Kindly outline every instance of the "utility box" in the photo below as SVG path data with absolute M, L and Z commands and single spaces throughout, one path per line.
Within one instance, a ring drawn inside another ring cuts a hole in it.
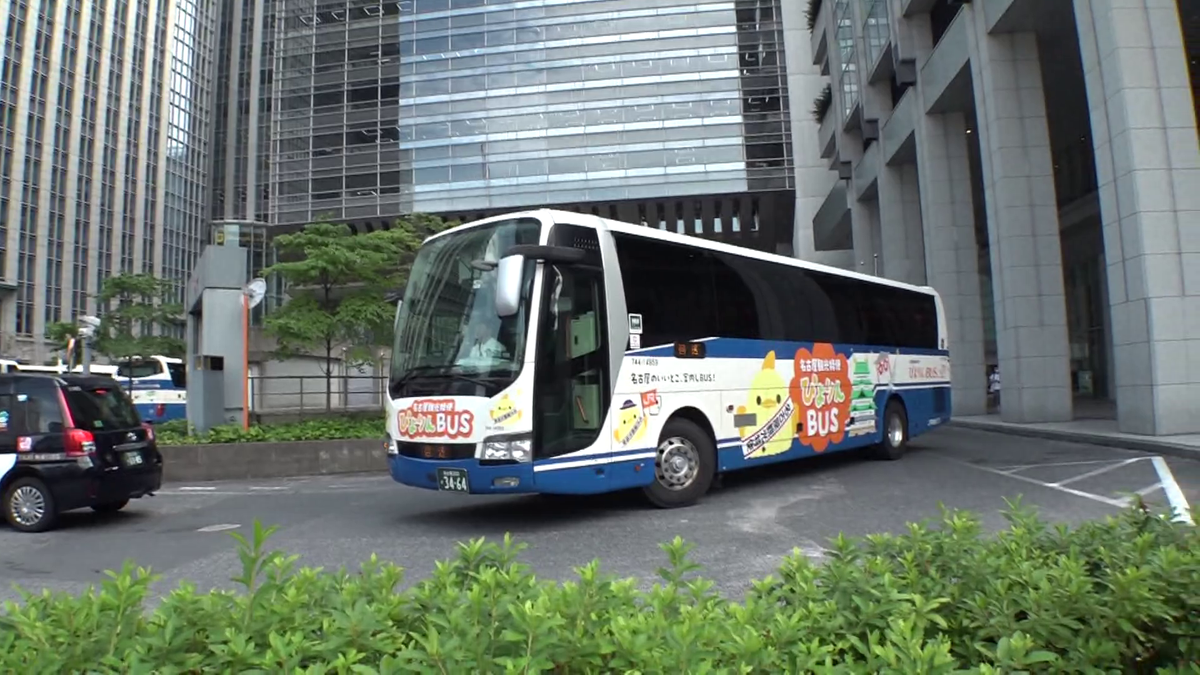
M 242 305 L 243 299 L 242 288 L 246 281 L 246 249 L 238 246 L 209 245 L 203 252 L 189 281 L 185 303 L 187 310 L 187 420 L 199 433 L 226 423 L 240 423 L 243 418 L 245 370 L 245 330 Z
M 188 396 L 187 415 L 189 424 L 201 433 L 229 421 L 225 409 L 224 383 L 225 377 L 223 357 L 198 355 L 194 359 L 194 366 L 188 376 Z

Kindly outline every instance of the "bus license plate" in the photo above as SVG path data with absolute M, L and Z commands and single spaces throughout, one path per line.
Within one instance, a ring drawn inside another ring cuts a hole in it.
M 469 492 L 466 470 L 462 469 L 448 468 L 438 468 L 437 475 L 438 489 L 444 491 Z
M 123 458 L 125 465 L 130 467 L 143 465 L 144 459 L 141 452 L 133 451 L 135 452 L 130 452 L 124 453 Z

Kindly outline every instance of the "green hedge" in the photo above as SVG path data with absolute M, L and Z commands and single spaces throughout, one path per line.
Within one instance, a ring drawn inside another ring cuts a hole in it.
M 0 672 L 9 673 L 480 673 L 930 673 L 1200 673 L 1200 538 L 1194 530 L 1136 510 L 1073 530 L 1048 526 L 1024 509 L 1009 511 L 1010 528 L 996 536 L 984 536 L 978 520 L 962 512 L 945 512 L 940 528 L 913 525 L 905 535 L 834 540 L 826 562 L 816 566 L 797 552 L 782 563 L 778 574 L 756 582 L 741 602 L 721 598 L 688 558 L 689 545 L 678 539 L 663 546 L 668 558 L 653 589 L 639 590 L 638 581 L 602 575 L 598 561 L 579 568 L 577 580 L 562 583 L 540 580 L 516 559 L 521 547 L 510 541 L 460 543 L 457 559 L 439 564 L 431 576 L 401 591 L 402 569 L 373 557 L 358 573 L 294 568 L 296 558 L 264 548 L 269 532 L 257 525 L 249 541 L 239 535 L 243 592 L 199 593 L 186 583 L 150 611 L 142 609 L 153 577 L 129 564 L 94 592 L 78 596 L 45 592 L 8 605 L 0 621 Z
M 380 412 L 369 416 L 352 416 L 333 418 L 319 418 L 290 423 L 281 423 L 262 425 L 253 425 L 246 431 L 238 424 L 225 425 L 214 427 L 204 434 L 190 434 L 186 421 L 176 420 L 156 425 L 155 429 L 159 445 L 193 445 L 229 443 L 280 442 L 348 439 L 383 439 L 386 435 L 385 418 Z

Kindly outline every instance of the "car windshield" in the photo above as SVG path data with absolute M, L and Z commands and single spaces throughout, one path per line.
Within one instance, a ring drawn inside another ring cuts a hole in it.
M 113 387 L 82 387 L 78 385 L 70 385 L 66 387 L 65 396 L 72 418 L 77 427 L 90 430 L 119 430 L 140 427 L 141 421 L 131 400 L 121 390 L 115 383 Z
M 421 249 L 415 258 L 403 300 L 398 308 L 391 372 L 392 383 L 414 372 L 432 377 L 451 374 L 471 375 L 511 381 L 519 374 L 524 357 L 534 263 L 527 262 L 520 306 L 517 314 L 502 318 L 497 315 L 494 303 L 496 269 L 485 270 L 472 263 L 499 260 L 512 245 L 538 244 L 541 226 L 539 220 L 527 218 L 503 221 L 436 238 Z

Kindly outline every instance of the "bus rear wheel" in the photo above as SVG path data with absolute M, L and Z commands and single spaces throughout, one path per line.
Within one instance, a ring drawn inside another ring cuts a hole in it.
M 904 455 L 907 448 L 909 438 L 907 414 L 904 406 L 899 400 L 892 398 L 886 405 L 883 420 L 883 438 L 876 448 L 875 454 L 879 459 L 890 460 L 898 460 Z
M 709 490 L 714 478 L 716 467 L 716 450 L 712 439 L 699 426 L 687 419 L 675 418 L 668 421 L 663 430 L 657 452 L 654 481 L 643 490 L 651 503 L 660 508 L 677 508 L 694 504 Z

